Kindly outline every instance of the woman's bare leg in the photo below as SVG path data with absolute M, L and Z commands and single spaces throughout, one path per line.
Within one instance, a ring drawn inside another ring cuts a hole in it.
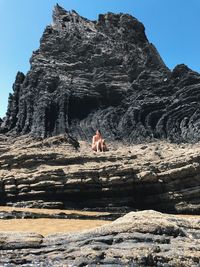
M 102 150 L 104 153 L 107 149 L 107 148 L 104 138 L 102 141 Z
M 95 151 L 96 153 L 97 149 L 97 144 L 93 144 L 92 147 L 93 151 Z
M 97 141 L 97 151 L 98 153 L 101 149 L 101 140 Z

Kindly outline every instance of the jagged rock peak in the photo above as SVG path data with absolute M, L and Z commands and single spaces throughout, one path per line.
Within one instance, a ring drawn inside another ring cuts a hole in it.
M 79 15 L 75 10 L 67 11 L 62 7 L 60 5 L 56 4 L 54 7 L 53 12 L 52 18 L 53 16 L 53 21 L 52 26 L 55 28 L 60 28 L 62 29 L 66 27 L 67 23 L 77 23 L 81 21 L 86 21 L 88 20 L 84 18 Z
M 62 16 L 63 15 L 67 15 L 67 11 L 57 3 L 54 7 L 53 11 L 53 15 L 56 17 Z
M 79 23 L 84 24 L 93 24 L 99 26 L 108 27 L 112 27 L 125 28 L 129 30 L 134 30 L 142 32 L 145 36 L 144 30 L 145 32 L 145 28 L 144 25 L 131 15 L 122 13 L 117 14 L 110 12 L 109 12 L 105 14 L 99 14 L 98 19 L 93 21 L 91 21 L 79 15 L 75 10 L 67 11 L 62 7 L 57 4 L 54 6 L 52 18 L 53 16 L 53 21 L 52 26 L 56 29 L 66 29 L 68 23 L 79 24 Z
M 139 29 L 143 31 L 145 30 L 144 25 L 131 15 L 130 14 L 120 13 L 116 14 L 111 12 L 109 12 L 105 14 L 99 14 L 98 19 L 96 22 L 96 23 L 103 24 L 105 25 L 103 26 L 110 25 L 118 27 L 126 27 L 129 29 L 137 29 L 135 28 L 139 26 L 141 28 Z
M 66 10 L 57 3 L 54 7 L 53 12 L 53 17 L 60 17 L 72 14 L 75 15 L 79 16 L 79 15 L 75 10 L 71 10 L 71 12 Z
M 101 129 L 106 139 L 115 140 L 123 140 L 129 142 L 140 142 L 155 138 L 166 138 L 177 142 L 188 141 L 195 142 L 200 140 L 200 124 L 199 99 L 200 75 L 190 70 L 184 65 L 177 66 L 172 73 L 166 66 L 155 47 L 148 41 L 143 24 L 130 15 L 121 13 L 117 14 L 109 13 L 99 16 L 98 21 L 92 21 L 82 17 L 74 11 L 67 11 L 58 5 L 56 5 L 53 12 L 53 26 L 47 26 L 40 41 L 40 48 L 34 52 L 30 60 L 31 68 L 26 76 L 18 76 L 13 87 L 14 92 L 9 99 L 8 110 L 6 117 L 0 127 L 0 132 L 8 132 L 16 134 L 23 134 L 30 133 L 35 136 L 46 137 L 68 132 L 79 139 L 90 139 L 96 129 Z

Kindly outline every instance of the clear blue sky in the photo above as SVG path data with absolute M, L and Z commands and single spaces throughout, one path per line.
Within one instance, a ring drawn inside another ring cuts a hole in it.
M 33 51 L 39 47 L 39 40 L 46 25 L 50 24 L 52 20 L 52 11 L 53 7 L 57 2 L 67 10 L 75 9 L 81 15 L 91 19 L 96 19 L 99 13 L 104 13 L 108 11 L 115 12 L 122 12 L 131 14 L 140 20 L 145 26 L 147 36 L 150 42 L 154 43 L 165 62 L 168 67 L 172 69 L 176 65 L 180 63 L 184 63 L 200 73 L 200 0 L 56 0 L 0 0 L 0 36 L 1 40 L 0 45 L 0 117 L 4 116 L 6 111 L 8 94 L 12 91 L 12 85 L 18 70 L 26 73 L 29 69 L 29 59 Z

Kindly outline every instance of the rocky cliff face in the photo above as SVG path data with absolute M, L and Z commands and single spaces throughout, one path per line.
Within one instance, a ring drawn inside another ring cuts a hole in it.
M 34 52 L 30 60 L 31 68 L 26 76 L 19 72 L 13 87 L 13 93 L 9 98 L 9 103 L 6 117 L 1 126 L 1 132 L 9 132 L 13 134 L 21 134 L 30 133 L 34 136 L 45 137 L 67 132 L 80 139 L 90 138 L 96 128 L 101 128 L 105 137 L 111 140 L 119 139 L 131 142 L 136 142 L 154 138 L 168 138 L 176 142 L 185 141 L 190 141 L 194 142 L 200 140 L 200 124 L 199 101 L 200 75 L 192 71 L 184 65 L 177 66 L 172 72 L 166 67 L 154 46 L 148 42 L 143 25 L 135 18 L 126 14 L 111 14 L 99 15 L 98 21 L 90 21 L 78 15 L 75 11 L 69 12 L 57 5 L 53 12 L 53 25 L 47 26 L 40 41 L 40 48 Z

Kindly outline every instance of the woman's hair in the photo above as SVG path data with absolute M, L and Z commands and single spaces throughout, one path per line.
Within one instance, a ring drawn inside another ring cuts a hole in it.
M 101 136 L 101 132 L 98 128 L 96 132 L 98 131 Z

